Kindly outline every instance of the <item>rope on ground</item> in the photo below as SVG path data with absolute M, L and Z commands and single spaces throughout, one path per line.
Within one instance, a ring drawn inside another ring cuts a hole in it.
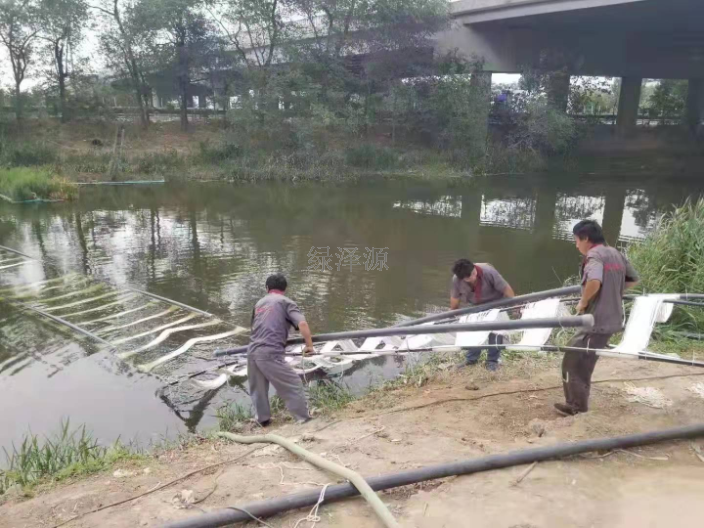
M 323 519 L 318 515 L 318 511 L 320 506 L 324 500 L 325 494 L 329 484 L 324 485 L 317 503 L 314 506 L 306 517 L 298 520 L 295 524 L 293 528 L 297 528 L 301 522 L 307 522 L 312 523 L 312 528 L 319 522 Z
M 239 511 L 246 514 L 247 515 L 255 521 L 266 527 L 270 528 L 274 528 L 273 526 L 258 518 L 252 514 L 248 511 L 244 509 L 232 506 L 228 506 L 227 509 L 231 509 L 234 510 Z
M 367 501 L 387 528 L 401 528 L 386 506 L 361 475 L 349 469 L 334 463 L 306 450 L 287 439 L 278 435 L 270 434 L 259 436 L 243 436 L 220 432 L 218 436 L 229 439 L 235 442 L 247 444 L 262 443 L 274 443 L 279 445 L 302 458 L 309 463 L 338 475 L 350 481 Z
M 247 457 L 257 451 L 264 449 L 262 447 L 251 450 L 237 457 L 213 464 L 190 472 L 180 477 L 174 479 L 160 486 L 155 487 L 138 495 L 119 501 L 102 506 L 85 512 L 53 526 L 52 528 L 58 528 L 88 515 L 134 501 L 148 495 L 166 488 L 199 473 L 221 466 L 226 465 Z
M 377 414 L 373 416 L 381 416 L 420 409 L 437 405 L 448 403 L 464 401 L 473 401 L 497 396 L 518 394 L 529 392 L 539 392 L 558 389 L 562 389 L 563 385 L 554 385 L 552 386 L 525 389 L 521 389 L 510 391 L 504 391 L 489 393 L 473 397 L 459 397 L 440 400 L 414 406 L 398 408 L 382 413 Z M 642 381 L 686 377 L 704 376 L 704 373 L 698 372 L 699 373 L 679 374 L 658 376 L 634 378 L 617 378 L 598 380 L 593 380 L 591 384 L 615 383 L 629 381 Z M 357 417 L 360 419 L 370 417 L 365 415 Z

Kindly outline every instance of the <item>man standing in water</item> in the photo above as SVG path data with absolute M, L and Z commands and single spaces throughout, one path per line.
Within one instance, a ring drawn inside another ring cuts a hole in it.
M 303 315 L 295 303 L 284 295 L 287 285 L 286 278 L 280 273 L 268 277 L 265 284 L 268 293 L 256 303 L 252 315 L 251 337 L 248 352 L 248 378 L 250 393 L 256 412 L 258 422 L 264 427 L 270 423 L 271 415 L 269 397 L 269 383 L 273 385 L 277 393 L 284 401 L 288 410 L 300 424 L 310 420 L 307 404 L 302 383 L 299 377 L 291 367 L 286 364 L 284 358 L 285 346 L 291 326 L 299 330 L 306 343 L 305 353 L 310 353 L 314 351 L 310 329 Z
M 567 346 L 584 349 L 580 351 L 565 351 L 563 359 L 562 368 L 563 386 L 566 404 L 556 403 L 555 408 L 561 415 L 574 415 L 588 411 L 591 379 L 598 357 L 593 350 L 606 348 L 612 335 L 623 328 L 623 312 L 622 299 L 624 290 L 633 286 L 638 282 L 638 275 L 628 260 L 614 248 L 607 246 L 600 225 L 592 220 L 582 220 L 574 226 L 573 231 L 576 247 L 584 257 L 581 269 L 582 294 L 577 307 L 577 314 L 593 314 L 595 322 L 592 328 L 578 332 Z
M 454 310 L 460 307 L 461 302 L 478 305 L 502 298 L 511 298 L 515 296 L 513 289 L 495 268 L 488 264 L 474 264 L 466 259 L 458 259 L 452 268 L 453 274 L 450 301 L 450 309 Z M 503 345 L 503 336 L 490 332 L 486 366 L 488 370 L 494 371 L 498 369 L 500 354 L 500 349 L 497 345 Z M 480 348 L 468 349 L 466 356 L 466 365 L 477 365 L 481 352 Z

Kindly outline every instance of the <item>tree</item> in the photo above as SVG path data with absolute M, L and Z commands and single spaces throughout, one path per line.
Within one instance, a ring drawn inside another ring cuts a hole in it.
M 676 118 L 682 115 L 686 103 L 688 84 L 686 80 L 674 80 L 666 79 L 660 81 L 650 97 L 648 102 L 652 115 L 660 117 L 665 121 L 669 118 Z
M 144 10 L 145 16 L 149 23 L 158 33 L 154 47 L 163 59 L 161 63 L 171 68 L 173 73 L 180 102 L 180 112 L 181 130 L 188 131 L 188 106 L 191 96 L 192 73 L 199 64 L 214 35 L 212 28 L 199 9 L 200 5 L 200 0 L 142 0 L 141 4 Z
M 39 13 L 40 37 L 48 43 L 48 50 L 52 58 L 53 68 L 51 75 L 57 82 L 59 94 L 59 107 L 62 122 L 69 121 L 68 109 L 66 104 L 67 92 L 67 80 L 70 76 L 71 60 L 72 51 L 80 42 L 83 36 L 83 30 L 87 22 L 87 4 L 82 0 L 40 0 Z
M 36 7 L 31 0 L 1 0 L 0 5 L 0 41 L 6 47 L 11 63 L 15 86 L 15 112 L 17 121 L 22 122 L 23 103 L 21 91 L 21 85 L 24 80 L 29 65 L 31 61 L 34 49 L 33 45 L 38 32 L 36 25 Z
M 153 29 L 146 24 L 140 4 L 116 0 L 103 0 L 103 4 L 99 6 L 90 6 L 103 14 L 109 21 L 109 29 L 101 34 L 100 41 L 101 47 L 109 65 L 119 73 L 128 77 L 139 110 L 140 120 L 143 127 L 147 127 L 149 123 L 149 86 L 145 79 L 145 64 L 153 35 Z
M 209 12 L 224 34 L 228 42 L 232 44 L 249 71 L 258 70 L 266 70 L 271 66 L 285 33 L 285 24 L 282 17 L 281 10 L 283 6 L 280 0 L 210 0 L 208 7 Z

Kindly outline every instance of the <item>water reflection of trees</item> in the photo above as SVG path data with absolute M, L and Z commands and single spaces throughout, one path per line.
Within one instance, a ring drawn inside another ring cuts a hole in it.
M 594 217 L 598 211 L 600 213 L 603 211 L 605 198 L 601 196 L 573 196 L 559 193 L 556 207 L 556 213 L 557 219 L 561 221 L 573 219 L 581 219 Z

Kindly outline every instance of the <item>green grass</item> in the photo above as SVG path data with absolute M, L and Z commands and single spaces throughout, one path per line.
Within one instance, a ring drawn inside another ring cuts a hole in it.
M 323 413 L 328 413 L 334 411 L 341 410 L 357 399 L 352 393 L 349 388 L 341 383 L 330 380 L 321 380 L 310 383 L 307 388 L 310 403 L 312 407 Z
M 251 407 L 232 402 L 228 402 L 219 407 L 216 412 L 216 416 L 218 421 L 219 430 L 227 432 L 239 429 L 242 425 L 252 419 L 253 416 Z
M 77 187 L 49 170 L 44 168 L 23 168 L 0 169 L 0 192 L 16 201 L 35 199 L 71 199 L 77 196 Z
M 110 447 L 103 447 L 84 426 L 71 431 L 69 420 L 61 422 L 60 430 L 54 435 L 41 440 L 37 434 L 27 433 L 19 446 L 14 445 L 10 451 L 4 449 L 6 461 L 4 470 L 0 470 L 0 494 L 4 494 L 10 487 L 17 486 L 30 490 L 34 485 L 51 480 L 60 480 L 68 477 L 93 473 L 105 469 L 117 461 L 140 458 L 141 454 L 135 450 L 133 446 L 125 446 L 118 441 Z
M 696 202 L 688 202 L 671 213 L 661 218 L 656 227 L 642 242 L 633 244 L 628 249 L 628 257 L 640 276 L 639 291 L 650 293 L 704 293 L 704 199 Z M 676 306 L 672 317 L 668 325 L 669 329 L 700 331 L 704 329 L 704 310 L 692 307 Z
M 9 141 L 5 136 L 0 136 L 0 166 L 8 167 L 29 166 L 38 166 L 50 164 L 57 160 L 58 156 L 57 150 L 43 142 L 33 141 L 25 141 L 21 142 Z

